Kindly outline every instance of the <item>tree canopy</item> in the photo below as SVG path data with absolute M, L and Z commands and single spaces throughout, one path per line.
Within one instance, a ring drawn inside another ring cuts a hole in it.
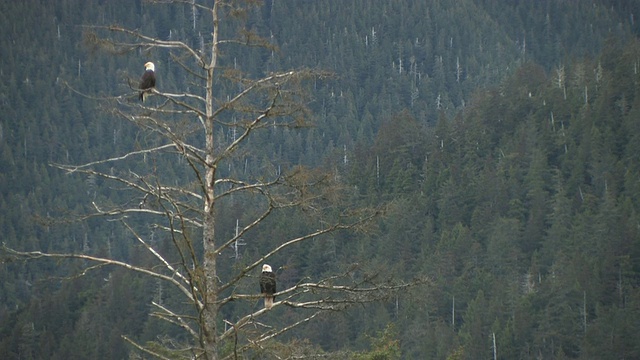
M 339 352 L 348 358 L 432 358 L 471 359 L 496 355 L 500 358 L 620 359 L 640 356 L 637 324 L 640 320 L 639 158 L 640 81 L 639 4 L 605 0 L 588 3 L 476 1 L 400 2 L 271 0 L 240 14 L 245 45 L 264 40 L 261 48 L 231 47 L 220 53 L 217 96 L 242 89 L 235 80 L 246 77 L 260 79 L 290 71 L 316 71 L 333 76 L 312 77 L 305 85 L 311 96 L 301 98 L 305 112 L 285 118 L 293 127 L 269 123 L 217 167 L 217 176 L 267 181 L 305 167 L 305 174 L 332 174 L 329 180 L 341 188 L 334 199 L 328 192 L 301 212 L 281 211 L 220 254 L 223 280 L 289 235 L 301 235 L 323 223 L 314 206 L 332 209 L 332 200 L 348 204 L 348 209 L 385 207 L 385 215 L 364 233 L 338 232 L 272 257 L 281 269 L 277 281 L 293 286 L 302 280 L 330 277 L 327 269 L 379 285 L 387 276 L 405 280 L 423 276 L 430 279 L 428 286 L 343 312 L 321 315 L 253 355 L 281 354 L 285 359 L 295 347 L 308 356 Z M 62 252 L 150 264 L 154 259 L 121 223 L 94 218 L 61 224 L 54 219 L 73 218 L 123 205 L 164 212 L 161 200 L 137 197 L 94 173 L 70 176 L 51 164 L 81 164 L 164 145 L 156 135 L 162 131 L 205 148 L 188 116 L 178 115 L 146 128 L 119 115 L 128 103 L 147 60 L 156 63 L 158 93 L 204 95 L 183 68 L 203 68 L 174 50 L 115 47 L 108 53 L 94 29 L 129 28 L 166 42 L 182 40 L 197 53 L 209 46 L 210 23 L 204 11 L 187 3 L 173 7 L 145 1 L 69 1 L 56 2 L 34 1 L 0 3 L 0 78 L 0 226 L 3 246 L 23 251 Z M 149 346 L 183 339 L 178 327 L 149 316 L 151 303 L 174 308 L 183 305 L 175 290 L 122 269 L 101 267 L 81 277 L 87 262 L 21 261 L 4 251 L 0 256 L 0 353 L 7 359 L 127 358 L 137 351 L 121 337 Z M 128 177 L 143 173 L 157 174 L 157 183 L 138 182 L 152 190 L 156 183 L 198 185 L 197 175 L 184 171 L 185 157 L 142 153 L 140 158 L 127 158 L 117 170 L 106 163 L 96 164 L 96 173 Z M 231 240 L 262 208 L 250 194 L 227 197 L 219 203 L 215 232 Z M 129 225 L 155 242 L 173 265 L 181 260 L 171 250 L 171 239 L 139 219 Z M 229 126 L 250 119 L 230 112 L 222 116 L 216 142 L 223 148 L 242 135 Z M 235 320 L 251 309 L 250 303 L 230 302 L 221 317 Z M 98 106 L 105 99 L 120 96 L 114 112 Z M 272 83 L 271 91 L 250 100 L 266 101 L 278 88 Z M 233 27 L 221 21 L 220 33 L 229 38 Z M 293 320 L 293 312 L 277 309 L 279 319 Z M 148 106 L 164 106 L 161 94 L 155 95 Z M 115 33 L 110 38 L 122 45 L 127 36 Z M 299 185 L 318 177 L 290 178 Z M 262 325 L 280 325 L 273 314 Z M 190 236 L 202 235 L 187 225 Z M 222 95 L 215 106 L 231 100 Z M 328 211 L 329 220 L 341 214 Z

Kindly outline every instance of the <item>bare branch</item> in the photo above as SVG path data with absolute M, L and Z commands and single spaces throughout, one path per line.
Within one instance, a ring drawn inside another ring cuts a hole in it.
M 276 297 L 303 290 L 297 294 L 307 294 L 312 289 L 327 291 L 341 294 L 340 298 L 332 298 L 331 295 L 319 295 L 320 299 L 299 302 L 288 300 L 277 301 L 272 305 L 275 307 L 283 305 L 294 308 L 299 308 L 323 310 L 338 311 L 355 304 L 360 304 L 377 301 L 388 296 L 390 292 L 397 292 L 414 286 L 418 283 L 406 283 L 395 285 L 377 285 L 365 288 L 347 286 L 325 285 L 318 283 L 302 283 L 294 286 L 278 293 L 274 294 Z M 237 329 L 241 329 L 270 309 L 263 308 L 239 319 L 234 325 L 233 332 Z M 224 300 L 236 298 L 251 299 L 261 296 L 257 295 L 247 295 L 235 294 Z M 231 335 L 233 329 L 229 329 L 220 336 L 220 341 Z M 309 318 L 290 326 L 297 326 L 297 324 L 311 320 Z M 286 331 L 287 327 L 273 335 L 274 336 Z M 343 296 L 349 293 L 355 294 L 358 296 Z M 374 295 L 372 296 L 360 296 L 360 294 Z M 261 341 L 270 337 L 268 335 L 260 340 Z
M 370 221 L 379 214 L 377 211 L 376 212 L 347 224 L 337 223 L 296 238 L 283 242 L 251 264 L 247 266 L 234 277 L 224 284 L 219 287 L 220 291 L 224 291 L 242 278 L 248 273 L 266 261 L 270 257 L 288 247 L 294 245 L 303 241 L 308 240 L 342 229 L 351 229 L 357 226 Z
M 142 34 L 140 32 L 128 29 L 118 26 L 113 25 L 111 26 L 91 26 L 91 28 L 98 29 L 102 29 L 125 34 L 140 40 L 140 42 L 134 43 L 124 43 L 108 42 L 114 46 L 132 49 L 139 48 L 151 48 L 155 47 L 168 49 L 175 48 L 181 49 L 191 54 L 198 63 L 204 68 L 207 64 L 199 53 L 182 41 L 168 40 L 162 40 Z
M 308 294 L 314 290 L 319 290 L 318 294 L 323 291 L 327 293 L 339 293 L 342 297 L 335 299 L 325 298 L 308 302 L 297 302 L 286 300 L 274 303 L 274 307 L 278 304 L 285 305 L 292 307 L 315 307 L 321 304 L 332 304 L 351 301 L 355 299 L 350 299 L 344 295 L 350 294 L 356 297 L 357 302 L 370 302 L 380 300 L 380 297 L 387 297 L 391 294 L 414 287 L 421 284 L 428 283 L 430 279 L 424 278 L 418 278 L 409 283 L 389 284 L 375 284 L 365 287 L 361 287 L 360 284 L 348 285 L 334 285 L 324 284 L 330 280 L 326 279 L 316 283 L 312 283 L 308 282 L 297 284 L 275 294 L 274 297 L 279 297 L 286 296 L 289 300 L 298 295 Z M 228 302 L 241 299 L 250 300 L 262 298 L 262 294 L 238 294 L 234 293 L 221 301 Z M 360 297 L 367 294 L 379 294 L 380 296 L 371 296 L 367 298 Z M 344 273 L 341 277 L 347 276 Z M 337 276 L 332 278 L 336 280 Z
M 130 344 L 139 350 L 144 352 L 159 359 L 166 360 L 174 360 L 172 359 L 164 356 L 156 352 L 154 352 L 147 348 L 139 344 L 131 339 L 127 336 L 122 334 L 122 338 Z
M 182 328 L 188 332 L 194 339 L 199 339 L 199 334 L 189 326 L 189 324 L 183 319 L 188 316 L 182 315 L 178 315 L 171 311 L 167 308 L 155 302 L 152 302 L 153 305 L 163 311 L 163 313 L 152 313 L 152 316 L 155 316 L 172 323 Z
M 181 292 L 187 296 L 190 301 L 196 301 L 192 296 L 190 291 L 184 285 L 174 278 L 166 275 L 121 261 L 82 254 L 66 253 L 47 253 L 39 251 L 30 251 L 24 252 L 9 248 L 3 243 L 2 249 L 7 253 L 21 259 L 57 258 L 68 259 L 81 259 L 96 262 L 102 265 L 111 265 L 124 268 L 132 271 L 163 280 L 167 281 L 177 287 Z
M 186 278 L 176 269 L 163 258 L 158 252 L 139 236 L 135 230 L 125 221 L 122 221 L 125 226 L 140 243 L 161 262 L 162 262 L 167 269 L 173 274 L 177 276 L 187 284 L 191 284 L 191 281 Z
M 269 332 L 262 334 L 258 339 L 254 340 L 248 339 L 249 343 L 243 346 L 239 349 L 241 353 L 242 352 L 248 350 L 249 348 L 257 346 L 260 347 L 260 344 L 266 341 L 274 338 L 301 325 L 309 322 L 323 312 L 318 311 L 313 314 L 283 328 L 277 331 Z M 233 357 L 230 355 L 222 359 L 225 360 Z M 235 324 L 231 324 L 229 325 L 235 326 Z
M 262 336 L 258 339 L 254 342 L 263 342 L 278 336 L 302 324 L 306 323 L 310 321 L 317 316 L 322 312 L 318 311 L 309 316 L 304 318 L 275 332 L 262 334 Z
M 124 160 L 132 156 L 147 154 L 153 153 L 161 150 L 174 147 L 174 144 L 167 144 L 152 148 L 135 151 L 130 152 L 124 155 L 117 157 L 95 161 L 80 165 L 66 165 L 62 164 L 54 163 L 52 165 L 66 171 L 68 173 L 72 173 L 82 169 L 87 168 L 101 164 Z

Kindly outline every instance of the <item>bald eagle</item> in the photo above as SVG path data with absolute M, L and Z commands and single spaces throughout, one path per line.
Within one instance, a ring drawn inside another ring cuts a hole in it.
M 264 264 L 262 268 L 262 272 L 260 278 L 260 287 L 261 293 L 265 299 L 264 303 L 266 309 L 271 309 L 275 300 L 275 296 L 273 296 L 276 292 L 276 277 L 272 270 L 271 265 Z
M 155 87 L 156 80 L 155 73 L 155 67 L 152 62 L 148 62 L 144 64 L 145 71 L 141 79 L 139 87 L 142 91 L 141 91 L 139 96 L 140 100 L 144 102 L 147 92 L 151 89 Z

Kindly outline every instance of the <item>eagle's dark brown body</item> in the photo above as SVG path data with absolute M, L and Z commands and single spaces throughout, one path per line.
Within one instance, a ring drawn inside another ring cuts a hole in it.
M 260 278 L 260 287 L 261 293 L 265 299 L 265 308 L 270 309 L 273 305 L 275 298 L 274 294 L 277 292 L 276 287 L 276 277 L 270 266 L 265 264 L 262 271 Z

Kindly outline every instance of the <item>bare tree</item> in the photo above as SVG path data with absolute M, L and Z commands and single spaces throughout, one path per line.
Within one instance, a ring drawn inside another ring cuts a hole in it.
M 110 98 L 106 107 L 116 115 L 136 125 L 151 140 L 123 154 L 79 165 L 57 164 L 64 171 L 104 179 L 126 192 L 129 201 L 121 204 L 92 204 L 94 210 L 82 218 L 104 217 L 120 222 L 134 241 L 152 255 L 154 264 L 140 264 L 84 253 L 27 252 L 3 248 L 17 258 L 52 258 L 81 259 L 86 265 L 82 273 L 105 266 L 122 267 L 166 283 L 178 291 L 189 308 L 174 308 L 155 300 L 152 315 L 180 327 L 189 340 L 142 344 L 129 337 L 124 337 L 137 351 L 163 359 L 193 358 L 204 359 L 238 358 L 263 348 L 269 341 L 329 310 L 340 310 L 352 305 L 384 299 L 423 280 L 401 283 L 363 274 L 357 264 L 320 279 L 303 279 L 279 291 L 272 309 L 246 307 L 247 312 L 232 319 L 224 318 L 221 311 L 233 301 L 257 302 L 260 298 L 256 277 L 261 265 L 283 251 L 341 230 L 360 231 L 368 228 L 381 209 L 352 208 L 342 203 L 345 194 L 334 174 L 298 167 L 283 171 L 248 172 L 226 176 L 221 169 L 243 157 L 249 137 L 259 129 L 306 126 L 309 118 L 304 81 L 328 75 L 319 71 L 303 70 L 276 72 L 253 78 L 243 73 L 235 66 L 225 66 L 221 58 L 223 51 L 234 46 L 270 47 L 269 42 L 245 28 L 237 21 L 252 1 L 215 0 L 211 6 L 192 0 L 157 0 L 152 2 L 184 7 L 208 20 L 211 32 L 195 41 L 165 40 L 119 26 L 93 27 L 87 37 L 90 43 L 117 53 L 145 52 L 167 56 L 184 71 L 185 79 L 180 90 L 152 89 L 150 100 L 143 103 L 132 101 L 129 94 Z M 222 271 L 224 252 L 238 246 L 239 241 L 260 232 L 259 226 L 273 216 L 295 209 L 307 214 L 309 230 L 303 233 L 296 232 L 276 242 L 258 256 L 254 254 Z M 241 197 L 247 214 L 254 214 L 227 237 L 217 233 L 216 221 L 225 208 L 225 200 Z M 284 306 L 300 310 L 298 317 L 276 327 L 260 322 L 263 315 Z M 183 183 L 163 175 L 163 169 L 156 166 L 130 166 L 146 163 L 151 156 L 159 163 L 183 165 Z M 145 235 L 150 227 L 172 241 L 172 253 L 163 253 L 156 242 Z M 240 24 L 233 33 L 231 23 Z M 197 27 L 195 14 L 193 28 Z

